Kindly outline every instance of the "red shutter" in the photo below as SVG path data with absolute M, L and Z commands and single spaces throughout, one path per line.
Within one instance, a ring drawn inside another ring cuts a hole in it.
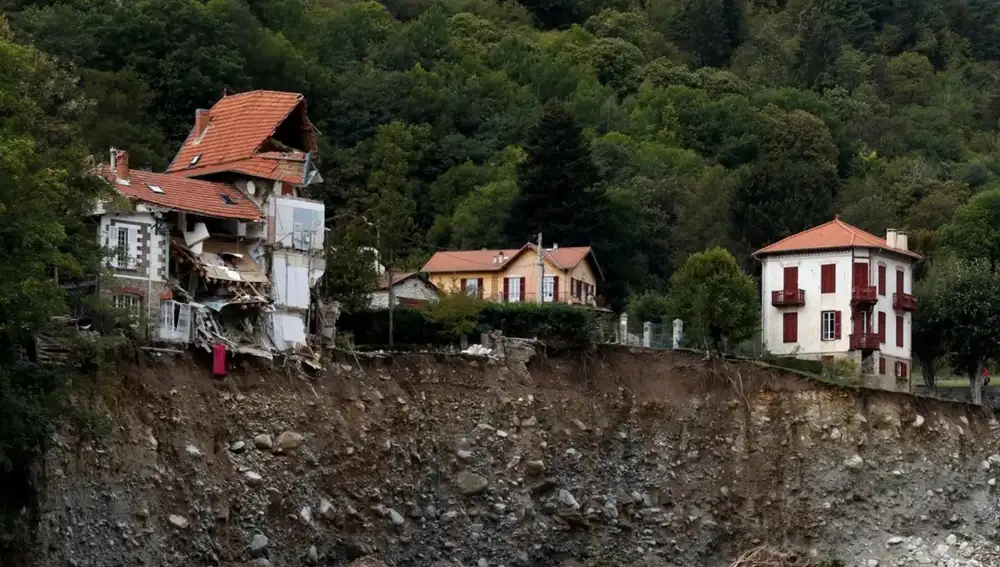
M 887 322 L 886 321 L 886 315 L 884 311 L 879 311 L 878 316 L 878 329 L 877 331 L 880 339 L 880 343 L 884 344 L 886 339 L 886 332 L 885 330 Z
M 554 275 L 553 280 L 553 301 L 559 302 L 559 277 Z
M 878 292 L 880 296 L 886 296 L 886 285 L 887 273 L 885 265 L 878 265 Z
M 784 279 L 783 286 L 783 290 L 787 292 L 795 292 L 799 289 L 798 284 L 798 267 L 792 266 L 794 267 L 785 267 L 783 275 Z
M 525 302 L 526 298 L 525 296 L 526 290 L 526 280 L 523 276 L 519 278 L 520 293 L 520 297 L 519 302 Z
M 461 288 L 460 293 L 465 294 L 467 294 L 467 279 L 463 277 L 460 281 L 460 286 Z
M 854 264 L 853 273 L 853 279 L 852 288 L 865 287 L 869 286 L 869 269 L 867 263 L 859 262 Z
M 904 347 L 904 342 L 903 337 L 904 321 L 903 316 L 896 316 L 896 347 Z
M 825 264 L 821 266 L 821 293 L 836 293 L 836 277 L 835 264 Z
M 886 369 L 886 363 L 885 359 L 880 357 L 879 360 L 879 374 L 881 375 L 885 375 Z
M 839 311 L 835 311 L 834 322 L 834 339 L 842 339 L 842 312 L 838 310 Z
M 902 378 L 906 378 L 908 373 L 908 368 L 907 363 L 902 363 L 901 361 L 900 366 L 900 377 Z
M 793 343 L 797 342 L 797 330 L 798 326 L 797 317 L 798 313 L 783 313 L 783 343 Z
M 477 283 L 477 290 L 478 298 L 482 298 L 484 295 L 484 279 L 482 278 L 478 278 Z
M 502 301 L 506 302 L 509 301 L 510 295 L 510 277 L 503 277 L 503 296 Z
M 896 275 L 896 293 L 900 295 L 904 294 L 904 272 L 901 270 L 897 270 Z

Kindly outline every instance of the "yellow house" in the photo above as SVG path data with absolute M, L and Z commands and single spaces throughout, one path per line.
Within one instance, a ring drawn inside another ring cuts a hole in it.
M 538 248 L 530 243 L 518 249 L 461 251 L 438 251 L 422 268 L 433 284 L 446 293 L 465 293 L 494 301 L 507 302 L 538 302 Z M 542 302 L 553 302 L 596 305 L 598 278 L 604 279 L 591 247 L 561 247 L 557 246 L 543 251 Z

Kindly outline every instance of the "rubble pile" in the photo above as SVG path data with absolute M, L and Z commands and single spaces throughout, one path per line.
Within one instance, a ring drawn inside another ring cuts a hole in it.
M 104 406 L 115 426 L 110 436 L 81 441 L 63 431 L 49 455 L 36 564 L 108 567 L 115 565 L 344 565 L 371 555 L 395 567 L 528 567 L 566 564 L 730 567 L 744 551 L 766 545 L 802 549 L 814 567 L 833 557 L 848 567 L 940 566 L 944 567 L 1000 566 L 992 539 L 998 537 L 996 480 L 1000 467 L 996 422 L 957 405 L 876 392 L 858 392 L 811 385 L 777 370 L 692 358 L 676 353 L 636 353 L 608 349 L 595 358 L 534 359 L 529 363 L 463 355 L 395 355 L 327 366 L 328 373 L 313 380 L 247 366 L 218 383 L 193 362 L 168 360 L 134 371 L 142 387 L 123 391 Z M 739 389 L 725 376 L 740 374 Z

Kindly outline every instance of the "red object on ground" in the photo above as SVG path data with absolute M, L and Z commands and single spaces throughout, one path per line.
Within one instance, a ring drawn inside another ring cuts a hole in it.
M 215 344 L 213 348 L 213 374 L 216 376 L 225 376 L 227 372 L 226 367 L 226 347 L 222 344 Z

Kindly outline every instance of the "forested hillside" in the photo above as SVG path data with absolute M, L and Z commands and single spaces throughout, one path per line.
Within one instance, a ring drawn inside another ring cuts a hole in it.
M 606 295 L 619 300 L 636 291 L 662 288 L 683 257 L 712 245 L 728 246 L 749 269 L 748 252 L 769 241 L 841 213 L 842 218 L 877 233 L 890 226 L 910 230 L 917 249 L 932 256 L 936 232 L 971 195 L 994 185 L 998 170 L 1000 3 L 990 0 L 645 0 L 530 0 L 501 3 L 485 0 L 387 0 L 383 3 L 328 0 L 79 0 L 75 2 L 0 0 L 9 20 L 8 40 L 32 46 L 53 59 L 80 87 L 73 96 L 86 106 L 75 125 L 87 150 L 102 157 L 110 145 L 129 149 L 134 165 L 163 169 L 191 126 L 194 109 L 209 106 L 224 93 L 260 88 L 302 91 L 308 98 L 310 116 L 322 134 L 323 198 L 339 217 L 333 241 L 370 238 L 358 214 L 377 219 L 401 267 L 418 265 L 434 247 L 517 246 L 544 229 L 547 241 L 570 245 L 594 243 L 610 277 Z

